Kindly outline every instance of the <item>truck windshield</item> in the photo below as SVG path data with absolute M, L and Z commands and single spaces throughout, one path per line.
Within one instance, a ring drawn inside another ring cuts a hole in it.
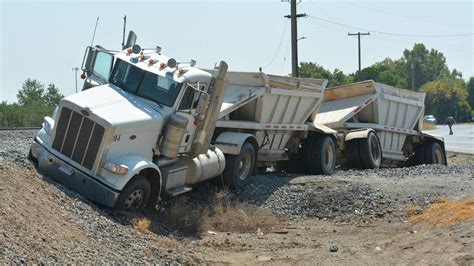
M 118 59 L 114 67 L 114 69 L 110 78 L 110 83 L 111 83 L 123 89 L 128 92 L 136 95 L 167 106 L 172 107 L 182 86 L 182 84 L 170 79 L 144 70 L 122 60 Z

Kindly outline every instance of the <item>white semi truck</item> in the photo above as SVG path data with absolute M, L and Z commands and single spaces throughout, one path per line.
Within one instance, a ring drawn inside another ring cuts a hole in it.
M 122 51 L 111 51 L 98 46 L 87 48 L 83 64 L 84 90 L 61 100 L 52 117 L 46 117 L 42 127 L 32 144 L 30 155 L 40 170 L 93 201 L 112 207 L 128 210 L 139 210 L 146 206 L 154 207 L 161 194 L 177 195 L 191 190 L 191 185 L 220 175 L 227 186 L 239 188 L 245 184 L 258 166 L 268 166 L 287 159 L 297 153 L 302 154 L 307 172 L 314 174 L 332 174 L 336 161 L 336 131 L 312 122 L 322 103 L 326 80 L 301 79 L 269 75 L 259 72 L 254 73 L 228 72 L 226 63 L 222 62 L 214 70 L 205 70 L 195 67 L 195 62 L 183 63 L 162 54 L 161 48 L 143 49 L 135 44 L 136 36 L 132 31 Z

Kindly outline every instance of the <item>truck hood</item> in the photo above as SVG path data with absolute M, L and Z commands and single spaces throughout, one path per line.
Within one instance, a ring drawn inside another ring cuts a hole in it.
M 169 116 L 172 111 L 170 108 L 150 103 L 132 94 L 130 94 L 111 84 L 101 85 L 67 97 L 61 100 L 60 106 L 65 106 L 78 112 L 87 113 L 95 120 L 101 121 L 111 127 L 118 127 L 122 133 L 130 130 L 134 132 L 154 131 L 161 130 L 164 118 Z

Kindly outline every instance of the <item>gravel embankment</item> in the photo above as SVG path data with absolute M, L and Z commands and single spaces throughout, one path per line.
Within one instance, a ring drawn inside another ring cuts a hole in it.
M 184 247 L 176 240 L 165 237 L 167 231 L 158 224 L 153 224 L 153 228 L 158 228 L 156 232 L 148 231 L 143 232 L 133 228 L 132 223 L 134 218 L 143 218 L 143 215 L 123 214 L 104 207 L 99 207 L 85 199 L 80 195 L 53 181 L 37 173 L 27 158 L 30 144 L 36 131 L 0 131 L 0 245 L 0 263 L 85 263 L 158 263 L 173 264 L 194 263 L 192 256 L 193 252 Z

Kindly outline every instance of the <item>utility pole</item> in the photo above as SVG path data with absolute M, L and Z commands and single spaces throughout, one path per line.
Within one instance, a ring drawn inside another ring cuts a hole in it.
M 358 36 L 358 78 L 360 82 L 361 72 L 361 44 L 360 39 L 361 35 L 370 35 L 370 33 L 369 32 L 365 33 L 357 32 L 359 33 L 348 33 L 349 36 Z
M 297 77 L 299 76 L 298 65 L 298 53 L 297 40 L 298 42 L 297 33 L 297 18 L 306 16 L 306 14 L 297 14 L 297 10 L 296 6 L 297 6 L 296 0 L 290 0 L 291 10 L 290 15 L 286 15 L 285 17 L 291 19 L 291 33 L 292 55 L 292 75 L 293 77 Z
M 414 69 L 414 64 L 412 61 L 411 66 L 411 87 L 414 92 L 415 90 L 415 84 Z
M 73 69 L 72 67 L 72 71 L 75 71 L 75 88 L 77 94 L 78 91 L 77 76 L 77 71 L 78 73 L 79 69 L 78 67 L 74 67 Z

